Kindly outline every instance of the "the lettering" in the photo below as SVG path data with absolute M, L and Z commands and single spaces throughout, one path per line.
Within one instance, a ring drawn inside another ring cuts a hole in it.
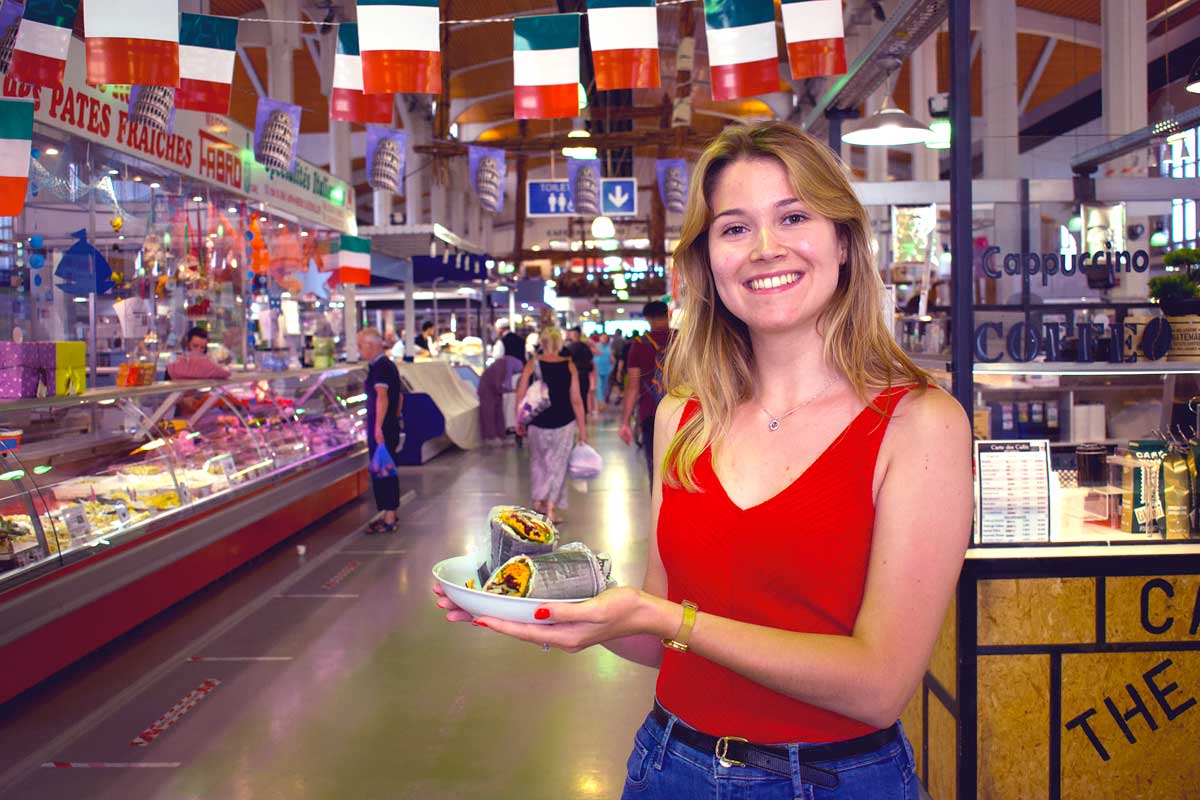
M 1002 268 L 996 264 L 995 257 L 1001 254 L 1001 248 L 993 245 L 986 248 L 981 255 L 980 269 L 987 278 L 999 279 L 1005 275 L 1034 277 L 1040 273 L 1042 287 L 1048 286 L 1051 276 L 1058 275 L 1068 277 L 1081 273 L 1095 280 L 1104 280 L 1110 274 L 1115 275 L 1121 272 L 1145 272 L 1150 267 L 1150 254 L 1144 250 L 1115 252 L 1107 250 L 1093 254 L 1088 252 L 1068 256 L 1057 253 L 1023 253 L 1011 252 L 1003 255 Z
M 200 144 L 200 153 L 198 168 L 201 176 L 223 185 L 240 190 L 242 186 L 243 176 L 241 159 L 227 142 L 202 130 L 198 133 Z
M 976 361 L 987 363 L 998 362 L 1002 357 L 1003 353 L 993 356 L 988 355 L 987 335 L 989 331 L 994 331 L 997 337 L 1003 337 L 1003 325 L 999 322 L 985 322 L 976 327 L 974 347 Z
M 1166 601 L 1176 597 L 1176 586 L 1169 580 L 1162 577 L 1149 578 L 1143 585 L 1140 594 L 1140 617 L 1142 628 L 1148 633 L 1161 636 L 1172 633 L 1175 629 L 1176 617 L 1154 611 L 1154 595 L 1161 594 Z M 1187 630 L 1189 636 L 1196 636 L 1200 629 L 1200 584 L 1198 584 L 1195 591 L 1190 620 Z

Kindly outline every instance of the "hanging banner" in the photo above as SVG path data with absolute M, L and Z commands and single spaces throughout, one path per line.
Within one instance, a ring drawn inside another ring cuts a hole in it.
M 782 0 L 781 9 L 792 78 L 797 80 L 806 78 L 842 74 L 847 70 L 841 0 Z
M 94 0 L 83 5 L 87 71 L 86 82 L 91 85 L 119 84 L 126 85 L 140 84 L 177 87 L 179 83 L 179 0 Z
M 400 193 L 402 185 L 406 158 L 407 134 L 403 131 L 377 126 L 367 126 L 367 151 L 366 155 L 368 182 L 372 189 Z
M 18 215 L 24 207 L 28 187 L 33 119 L 33 107 L 31 103 L 13 100 L 0 100 L 0 217 Z
M 336 265 L 335 282 L 340 285 L 351 284 L 369 286 L 371 272 L 370 239 L 363 237 L 342 235 L 339 239 L 338 243 L 332 255 Z
M 363 70 L 359 46 L 359 26 L 355 23 L 340 23 L 338 29 L 332 88 L 329 105 L 330 119 L 368 124 L 391 125 L 393 118 L 393 96 L 389 94 L 364 94 Z
M 657 11 L 655 0 L 588 0 L 588 26 L 597 90 L 609 90 L 643 88 L 658 88 L 660 84 Z
M 504 189 L 506 177 L 506 152 L 502 149 L 472 146 L 468 147 L 471 183 L 483 208 L 496 213 L 502 212 L 504 204 Z
M 685 159 L 657 159 L 656 164 L 656 170 L 658 186 L 660 197 L 666 210 L 671 213 L 677 214 L 684 213 L 688 192 L 688 185 L 687 164 Z
M 412 93 L 437 94 L 441 92 L 440 26 L 438 0 L 358 0 L 359 45 L 362 61 L 363 90 L 368 93 Z
M 263 97 L 258 100 L 254 141 L 254 159 L 268 169 L 280 172 L 291 172 L 295 164 L 302 110 L 299 106 Z
M 230 18 L 185 13 L 180 16 L 180 82 L 175 101 L 177 108 L 225 115 L 229 113 L 233 76 L 235 66 L 238 21 Z
M 574 212 L 579 215 L 598 216 L 601 212 L 600 203 L 601 181 L 601 163 L 599 159 L 568 159 L 569 183 Z
M 10 67 L 23 11 L 23 5 L 17 0 L 3 0 L 0 4 L 0 73 L 7 73 Z
M 774 5 L 773 0 L 705 0 L 705 14 L 711 78 L 711 93 L 714 100 L 729 100 L 780 91 Z
M 132 86 L 130 90 L 128 111 L 131 124 L 143 126 L 155 131 L 169 133 L 173 130 L 176 91 L 173 87 L 159 86 Z
M 7 73 L 9 77 L 34 86 L 56 87 L 63 83 L 68 54 L 72 47 L 72 33 L 79 10 L 80 0 L 26 0 L 22 21 L 16 36 L 11 64 Z
M 84 82 L 84 44 L 76 38 L 72 42 L 63 85 L 52 89 L 26 85 L 9 76 L 3 80 L 0 97 L 33 102 L 34 121 L 82 140 L 97 143 L 188 178 L 193 178 L 292 215 L 307 222 L 350 234 L 356 231 L 354 187 L 297 158 L 293 170 L 285 172 L 269 171 L 253 159 L 254 132 L 223 116 L 193 113 L 177 114 L 173 133 L 165 133 L 130 123 L 127 87 L 91 87 Z
M 547 15 L 516 18 L 513 23 L 514 39 L 513 63 L 514 75 L 514 119 L 548 119 L 577 116 L 580 110 L 579 99 L 579 13 L 563 13 Z

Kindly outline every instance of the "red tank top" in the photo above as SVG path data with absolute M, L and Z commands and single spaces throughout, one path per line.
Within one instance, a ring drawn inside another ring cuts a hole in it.
M 657 532 L 660 554 L 668 576 L 668 597 L 672 601 L 693 600 L 701 611 L 747 623 L 800 632 L 850 636 L 863 599 L 874 520 L 873 480 L 879 447 L 896 404 L 912 387 L 899 387 L 880 393 L 873 403 L 888 414 L 883 417 L 868 405 L 801 476 L 778 494 L 744 511 L 731 501 L 713 471 L 711 449 L 704 451 L 694 466 L 700 493 L 664 485 Z M 657 685 L 657 696 L 662 705 L 692 727 L 714 736 L 740 736 L 758 744 L 838 741 L 872 733 L 872 726 L 785 696 L 699 656 L 665 650 Z M 684 410 L 684 422 L 697 412 L 699 405 L 693 399 Z

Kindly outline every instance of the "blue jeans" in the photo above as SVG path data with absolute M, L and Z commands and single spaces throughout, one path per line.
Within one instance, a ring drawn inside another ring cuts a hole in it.
M 811 762 L 810 766 L 837 776 L 837 788 L 825 788 L 806 781 L 801 776 L 800 763 L 806 744 L 786 744 L 791 756 L 792 775 L 787 777 L 753 767 L 721 766 L 715 754 L 701 751 L 670 737 L 670 727 L 685 724 L 672 714 L 666 729 L 650 716 L 636 733 L 633 750 L 628 760 L 627 773 L 622 799 L 689 800 L 918 800 L 920 794 L 911 747 L 904 735 L 871 753 L 833 761 Z

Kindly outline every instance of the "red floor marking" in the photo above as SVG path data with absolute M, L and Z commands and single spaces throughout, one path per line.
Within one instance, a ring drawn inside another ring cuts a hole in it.
M 358 561 L 352 561 L 347 564 L 332 577 L 323 584 L 322 588 L 326 590 L 331 590 L 335 588 L 342 582 L 360 566 Z
M 181 762 L 77 762 L 54 761 L 42 763 L 42 768 L 176 768 L 181 766 Z
M 207 679 L 175 705 L 165 714 L 144 730 L 130 742 L 131 746 L 146 746 L 177 722 L 200 701 L 222 682 L 216 679 Z

